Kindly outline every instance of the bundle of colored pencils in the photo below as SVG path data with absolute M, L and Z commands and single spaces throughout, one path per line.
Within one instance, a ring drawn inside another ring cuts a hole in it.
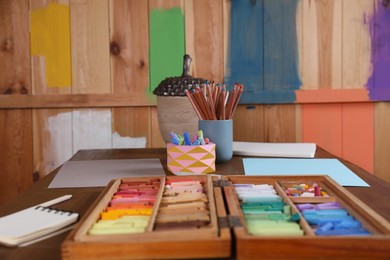
M 217 85 L 213 83 L 209 84 L 203 84 L 201 88 L 197 88 L 191 91 L 186 90 L 186 94 L 200 120 L 227 120 L 232 119 L 235 110 L 238 104 L 244 88 L 243 85 L 236 83 L 232 89 L 231 93 L 226 89 L 225 85 Z

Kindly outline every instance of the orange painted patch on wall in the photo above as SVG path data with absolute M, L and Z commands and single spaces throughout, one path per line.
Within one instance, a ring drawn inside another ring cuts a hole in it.
M 301 104 L 302 128 L 302 141 L 315 143 L 322 148 L 337 156 L 342 157 L 342 104 L 337 103 L 335 104 Z
M 343 158 L 358 165 L 369 172 L 374 174 L 375 133 L 374 124 L 375 107 L 375 103 L 351 103 L 343 105 Z
M 313 142 L 337 156 L 356 164 L 368 171 L 374 173 L 374 104 L 370 102 L 362 103 L 339 103 L 317 104 L 301 104 L 302 114 L 302 138 L 303 142 Z
M 70 23 L 69 8 L 70 7 L 52 2 L 45 8 L 32 11 L 30 19 L 31 27 L 30 31 L 31 43 L 31 55 L 44 56 L 46 63 L 46 79 L 49 87 L 69 87 L 71 84 L 71 58 L 70 35 Z

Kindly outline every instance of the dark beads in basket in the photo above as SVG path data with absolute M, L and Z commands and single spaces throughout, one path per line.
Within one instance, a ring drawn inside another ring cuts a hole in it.
M 179 77 L 169 77 L 160 82 L 160 83 L 155 89 L 152 93 L 158 96 L 186 96 L 186 90 L 191 90 L 201 86 L 208 81 L 201 78 L 193 78 L 189 73 L 190 68 L 190 64 L 192 60 L 190 56 L 186 54 L 183 59 L 183 74 Z

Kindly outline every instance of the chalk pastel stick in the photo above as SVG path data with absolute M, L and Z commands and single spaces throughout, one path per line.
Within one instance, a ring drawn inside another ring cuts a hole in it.
M 303 231 L 297 223 L 291 222 L 269 221 L 250 221 L 247 223 L 247 227 L 250 234 L 256 235 L 279 236 L 301 236 L 303 235 Z
M 169 208 L 163 207 L 165 208 L 159 208 L 158 213 L 161 214 L 184 214 L 203 213 L 208 213 L 208 209 L 206 207 L 198 208 L 189 207 L 187 208 Z
M 173 181 L 167 181 L 167 185 L 170 185 L 171 187 L 182 186 L 188 186 L 197 185 L 201 185 L 201 182 L 200 181 L 190 180 L 177 180 Z
M 141 215 L 150 216 L 152 213 L 152 209 L 122 209 L 118 210 L 111 210 L 106 212 L 102 212 L 100 216 L 102 220 L 115 219 L 116 219 L 119 217 L 131 215 Z
M 275 202 L 282 201 L 282 198 L 279 196 L 266 196 L 258 197 L 254 196 L 248 197 L 250 196 L 246 197 L 245 197 L 242 199 L 243 203 L 247 203 L 262 202 L 268 201 L 269 202 Z
M 142 203 L 127 203 L 112 205 L 107 207 L 106 210 L 109 211 L 107 210 L 124 209 L 140 209 L 149 208 L 153 208 L 153 204 L 148 203 L 144 203 L 140 202 Z
M 156 219 L 156 223 L 178 222 L 187 221 L 210 221 L 210 217 L 208 212 L 198 212 L 200 213 L 184 214 L 158 214 Z
M 344 209 L 340 209 L 322 210 L 310 210 L 312 209 L 302 211 L 303 216 L 347 216 L 348 214 L 348 212 Z
M 189 230 L 193 229 L 197 229 L 201 228 L 206 227 L 208 226 L 209 222 L 201 221 L 185 221 L 183 222 L 178 222 L 160 223 L 156 223 L 154 227 L 154 230 L 157 231 L 172 230 L 189 229 Z
M 148 224 L 149 217 L 141 216 L 128 216 L 120 218 L 114 220 L 100 220 L 92 225 L 91 229 L 90 229 L 87 234 L 94 235 L 122 234 L 143 233 Z
M 258 221 L 263 220 L 287 221 L 291 218 L 290 217 L 285 215 L 286 214 L 279 213 L 277 214 L 265 214 L 261 215 L 255 214 L 246 214 L 245 216 L 245 220 L 248 222 L 254 220 L 252 221 L 260 220 Z
M 138 197 L 136 198 L 115 198 L 110 201 L 110 205 L 114 205 L 118 204 L 129 203 L 139 202 L 154 203 L 155 201 L 155 197 Z
M 332 223 L 336 223 L 344 221 L 348 221 L 353 220 L 353 217 L 351 216 L 340 216 L 334 217 L 324 216 L 320 217 L 316 216 L 304 216 L 305 220 L 311 225 L 319 225 L 330 222 Z
M 182 196 L 168 197 L 164 197 L 161 199 L 161 203 L 175 203 L 186 202 L 197 201 L 201 201 L 208 202 L 207 196 L 203 193 L 196 193 L 186 196 Z
M 91 235 L 102 235 L 121 234 L 126 234 L 141 233 L 145 232 L 145 228 L 143 227 L 117 227 L 107 228 L 99 229 L 101 228 L 96 229 L 93 227 L 89 230 L 88 234 Z
M 97 227 L 103 227 L 101 228 L 116 226 L 147 226 L 148 222 L 150 218 L 149 216 L 125 216 L 112 220 L 99 220 L 99 221 L 95 223 Z
M 326 231 L 319 230 L 315 231 L 316 235 L 323 236 L 366 236 L 371 235 L 370 232 L 369 232 L 363 228 L 351 228 L 349 229 L 343 229 L 325 230 Z
M 239 205 L 243 208 L 246 207 L 257 206 L 255 205 L 262 206 L 266 206 L 277 207 L 281 206 L 281 207 L 285 205 L 286 204 L 282 201 L 272 202 L 265 201 L 263 202 L 247 203 L 242 203 Z

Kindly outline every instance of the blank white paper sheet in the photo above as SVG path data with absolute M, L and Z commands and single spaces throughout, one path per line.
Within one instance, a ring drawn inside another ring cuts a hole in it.
M 68 161 L 63 164 L 59 171 L 50 184 L 48 188 L 60 188 L 83 187 L 100 187 L 105 186 L 113 179 L 132 177 L 164 176 L 166 175 L 159 158 L 151 158 L 149 159 L 127 159 L 105 160 Z
M 255 175 L 263 176 L 282 175 L 328 175 L 342 186 L 356 186 L 369 187 L 369 185 L 337 159 L 282 159 L 274 158 L 276 159 L 262 158 L 245 158 L 243 159 L 245 175 Z
M 280 157 L 301 158 L 312 158 L 315 156 L 316 148 L 316 143 L 271 143 L 249 142 L 239 142 L 235 141 L 233 144 L 233 152 L 235 155 L 248 156 Z

